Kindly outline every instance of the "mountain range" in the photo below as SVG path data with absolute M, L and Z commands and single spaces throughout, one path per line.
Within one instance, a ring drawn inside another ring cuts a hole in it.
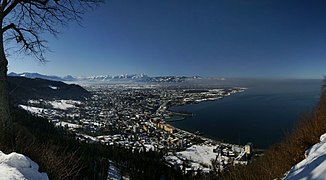
M 56 76 L 52 76 L 44 75 L 37 73 L 26 73 L 28 72 L 18 74 L 13 72 L 12 72 L 8 74 L 8 76 L 19 77 L 23 77 L 35 79 L 40 78 L 38 79 L 43 79 L 55 81 L 76 81 L 97 82 L 114 82 L 118 81 L 131 82 L 158 82 L 156 83 L 165 82 L 183 82 L 187 80 L 194 79 L 198 79 L 202 77 L 196 76 L 191 77 L 181 76 L 163 76 L 151 77 L 144 74 L 128 74 L 115 76 L 105 75 L 96 76 L 82 77 L 74 77 L 70 75 L 62 77 Z

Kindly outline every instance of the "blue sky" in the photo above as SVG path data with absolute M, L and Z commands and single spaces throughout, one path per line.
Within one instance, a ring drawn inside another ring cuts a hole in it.
M 326 72 L 326 1 L 295 0 L 283 1 L 277 1 L 214 0 L 109 0 L 100 7 L 84 16 L 83 28 L 72 22 L 68 27 L 62 29 L 62 34 L 57 39 L 47 34 L 43 36 L 49 41 L 48 45 L 52 51 L 46 54 L 48 62 L 43 64 L 38 62 L 31 57 L 12 54 L 9 58 L 9 71 L 20 72 L 36 72 L 55 75 L 89 75 L 137 73 L 144 73 L 152 76 L 163 75 L 181 75 L 190 76 L 194 75 L 219 77 L 290 78 L 321 78 Z

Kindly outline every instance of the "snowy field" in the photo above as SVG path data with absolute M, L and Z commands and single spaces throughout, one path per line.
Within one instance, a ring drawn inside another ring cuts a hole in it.
M 78 124 L 70 123 L 61 121 L 61 122 L 56 123 L 55 126 L 59 126 L 71 128 L 81 128 L 82 126 Z
M 29 100 L 28 103 L 30 105 L 19 105 L 20 108 L 30 112 L 33 114 L 41 115 L 43 113 L 50 110 L 50 109 L 49 109 L 38 107 L 33 106 L 33 104 L 39 106 L 40 103 L 42 103 L 46 104 L 51 107 L 52 107 L 51 110 L 53 111 L 60 110 L 65 110 L 73 108 L 76 108 L 76 105 L 80 105 L 81 103 L 80 101 L 68 100 L 55 100 L 51 101 L 41 100 Z
M 305 154 L 306 158 L 297 164 L 297 165 L 293 166 L 284 179 L 287 180 L 296 180 L 300 179 L 305 180 L 325 180 L 326 178 L 326 134 L 325 134 L 320 137 L 320 143 L 316 144 L 309 149 L 307 150 Z
M 210 144 L 203 144 L 199 145 L 193 145 L 185 150 L 177 152 L 173 154 L 170 154 L 164 157 L 164 160 L 169 164 L 181 168 L 185 168 L 186 171 L 195 171 L 199 169 L 208 174 L 213 168 L 212 162 L 213 160 L 221 171 L 228 162 L 229 164 L 231 159 L 236 159 L 234 160 L 241 159 L 244 154 L 244 148 L 237 146 L 229 144 L 212 145 Z M 232 157 L 228 155 L 229 153 L 234 155 Z M 219 154 L 217 149 L 221 149 Z
M 82 103 L 80 101 L 68 100 L 56 100 L 54 101 L 48 101 L 49 105 L 50 103 L 54 109 L 57 109 L 66 110 L 70 108 L 74 108 L 76 104 L 77 105 L 78 103 L 78 105 Z
M 49 179 L 46 173 L 42 173 L 38 172 L 39 166 L 33 161 L 29 158 L 21 154 L 16 153 L 14 152 L 7 155 L 0 151 L 0 179 L 13 180 L 26 180 L 24 179 L 31 180 L 47 180 Z
M 215 160 L 215 159 L 218 154 L 213 152 L 213 149 L 216 149 L 217 146 L 199 145 L 193 145 L 185 150 L 185 151 L 178 152 L 176 155 L 181 159 L 186 159 L 191 161 L 191 162 L 208 166 L 212 165 L 211 164 L 211 160 Z
M 30 112 L 30 113 L 35 114 L 43 114 L 41 113 L 47 110 L 47 109 L 37 107 L 22 105 L 17 106 L 20 107 L 20 108 Z
M 213 150 L 217 148 L 217 146 L 205 145 L 194 145 L 183 151 L 178 152 L 174 155 L 171 155 L 165 156 L 165 161 L 166 161 L 173 165 L 178 165 L 182 168 L 184 164 L 183 161 L 187 161 L 188 162 L 187 166 L 188 166 L 187 170 L 195 170 L 200 169 L 204 172 L 209 172 L 211 168 L 210 168 L 212 164 L 212 160 L 216 160 L 218 153 L 215 153 Z M 222 158 L 226 158 L 228 157 L 224 157 Z

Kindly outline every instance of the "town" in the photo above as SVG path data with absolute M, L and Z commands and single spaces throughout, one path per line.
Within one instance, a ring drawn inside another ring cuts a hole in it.
M 222 143 L 202 136 L 198 133 L 192 133 L 179 129 L 168 124 L 175 117 L 182 120 L 187 120 L 187 116 L 191 116 L 191 112 L 174 112 L 169 110 L 169 107 L 191 103 L 198 103 L 211 100 L 217 100 L 233 94 L 243 92 L 245 88 L 234 87 L 213 89 L 209 88 L 189 88 L 165 85 L 133 84 L 107 84 L 103 85 L 92 85 L 85 87 L 93 96 L 82 101 L 53 99 L 55 100 L 31 99 L 25 104 L 20 104 L 19 107 L 26 110 L 35 115 L 41 116 L 47 119 L 56 126 L 64 129 L 75 134 L 78 140 L 90 143 L 99 143 L 107 145 L 118 145 L 136 151 L 158 151 L 163 153 L 164 157 L 163 161 L 169 166 L 176 168 L 180 168 L 185 173 L 195 173 L 198 171 L 208 173 L 213 170 L 220 171 L 229 165 L 242 164 L 247 164 L 252 160 L 253 154 L 253 148 L 251 142 L 244 146 L 232 144 Z M 52 89 L 57 89 L 51 86 Z

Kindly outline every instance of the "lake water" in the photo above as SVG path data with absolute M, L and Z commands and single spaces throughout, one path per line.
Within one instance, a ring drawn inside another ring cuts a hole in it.
M 191 104 L 169 108 L 174 111 L 184 111 L 193 112 L 194 116 L 181 121 L 171 122 L 173 126 L 193 132 L 198 131 L 204 133 L 204 136 L 230 143 L 245 144 L 248 142 L 253 142 L 255 147 L 261 148 L 265 148 L 281 140 L 290 130 L 299 118 L 300 114 L 312 110 L 318 101 L 320 96 L 322 80 L 239 80 L 231 82 L 227 81 L 216 85 L 221 87 L 226 86 L 239 86 L 249 88 L 244 92 L 240 93 L 215 101 L 204 102 L 197 104 Z

